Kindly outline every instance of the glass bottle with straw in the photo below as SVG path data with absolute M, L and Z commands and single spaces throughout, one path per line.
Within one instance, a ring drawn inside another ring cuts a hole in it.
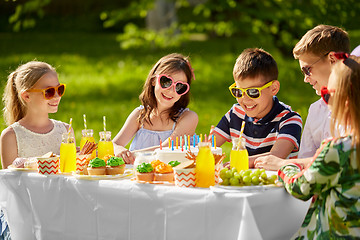
M 239 138 L 234 138 L 232 141 L 232 145 L 233 143 L 232 149 L 230 153 L 230 166 L 231 168 L 235 167 L 238 172 L 242 170 L 246 170 L 249 169 L 249 163 L 248 152 L 245 145 L 245 140 L 242 136 L 244 131 L 245 123 L 243 120 L 240 133 Z
M 103 118 L 104 131 L 100 132 L 99 131 L 100 138 L 98 146 L 98 157 L 102 159 L 106 156 L 109 155 L 114 156 L 114 149 L 113 144 L 111 140 L 111 131 L 106 131 L 106 119 L 104 115 Z
M 86 116 L 84 113 L 83 117 L 84 123 L 84 129 L 82 131 L 82 137 L 80 143 L 80 150 L 82 150 L 86 142 L 90 142 L 95 143 L 95 140 L 93 136 L 93 129 L 87 129 L 87 125 Z M 96 156 L 96 151 L 95 149 L 92 153 L 91 158 L 95 158 Z
M 72 131 L 72 118 L 70 118 L 70 125 L 67 133 L 63 133 L 62 136 L 62 142 L 60 148 L 60 171 L 63 173 L 69 173 L 73 171 L 76 171 L 76 152 L 75 139 L 74 135 Z

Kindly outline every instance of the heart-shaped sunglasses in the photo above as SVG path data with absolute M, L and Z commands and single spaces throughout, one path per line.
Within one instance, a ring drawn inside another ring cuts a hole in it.
M 164 74 L 160 74 L 162 75 L 158 75 L 158 82 L 159 84 L 162 89 L 168 89 L 174 86 L 175 92 L 179 95 L 183 95 L 187 93 L 189 91 L 190 87 L 188 83 L 180 81 L 176 81 L 176 82 L 170 77 Z

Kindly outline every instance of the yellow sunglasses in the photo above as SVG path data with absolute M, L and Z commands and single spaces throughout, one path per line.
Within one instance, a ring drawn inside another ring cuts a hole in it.
M 61 84 L 55 87 L 50 87 L 43 89 L 30 89 L 26 91 L 31 92 L 42 92 L 45 99 L 49 100 L 55 97 L 56 91 L 61 98 L 64 95 L 66 87 L 66 84 Z
M 238 88 L 236 87 L 236 83 L 233 83 L 230 87 L 229 85 L 229 89 L 232 95 L 236 98 L 241 98 L 245 95 L 243 93 L 245 92 L 248 97 L 254 99 L 256 99 L 260 97 L 261 96 L 261 92 L 262 90 L 271 86 L 275 80 L 273 80 L 264 85 L 265 86 L 260 87 L 242 88 Z

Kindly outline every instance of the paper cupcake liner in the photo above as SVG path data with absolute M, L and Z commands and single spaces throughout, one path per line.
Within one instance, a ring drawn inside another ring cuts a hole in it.
M 192 168 L 188 169 L 178 169 L 174 170 L 175 181 L 175 185 L 181 187 L 194 187 L 196 186 L 195 181 L 195 168 Z
M 51 175 L 58 174 L 59 172 L 59 157 L 54 157 L 52 158 L 38 158 L 38 172 L 41 174 L 47 175 Z

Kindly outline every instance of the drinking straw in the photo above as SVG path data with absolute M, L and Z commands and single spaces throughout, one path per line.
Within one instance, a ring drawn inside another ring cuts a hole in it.
M 245 121 L 243 120 L 241 127 L 239 138 L 239 140 L 237 146 L 237 151 L 239 151 L 241 143 L 241 139 L 243 134 L 245 125 Z
M 160 150 L 162 150 L 162 140 L 160 138 Z
M 69 126 L 68 133 L 67 143 L 71 142 L 70 141 L 70 137 L 72 126 L 72 118 L 70 118 Z
M 87 129 L 86 116 L 87 115 L 83 114 L 84 125 L 85 131 Z
M 210 131 L 208 139 L 209 141 L 211 137 L 212 140 L 213 139 L 213 135 L 214 129 L 215 128 L 214 125 L 211 125 Z
M 178 137 L 176 137 L 176 149 L 178 149 Z
M 107 117 L 103 116 L 103 122 L 104 132 L 106 132 L 106 118 Z

